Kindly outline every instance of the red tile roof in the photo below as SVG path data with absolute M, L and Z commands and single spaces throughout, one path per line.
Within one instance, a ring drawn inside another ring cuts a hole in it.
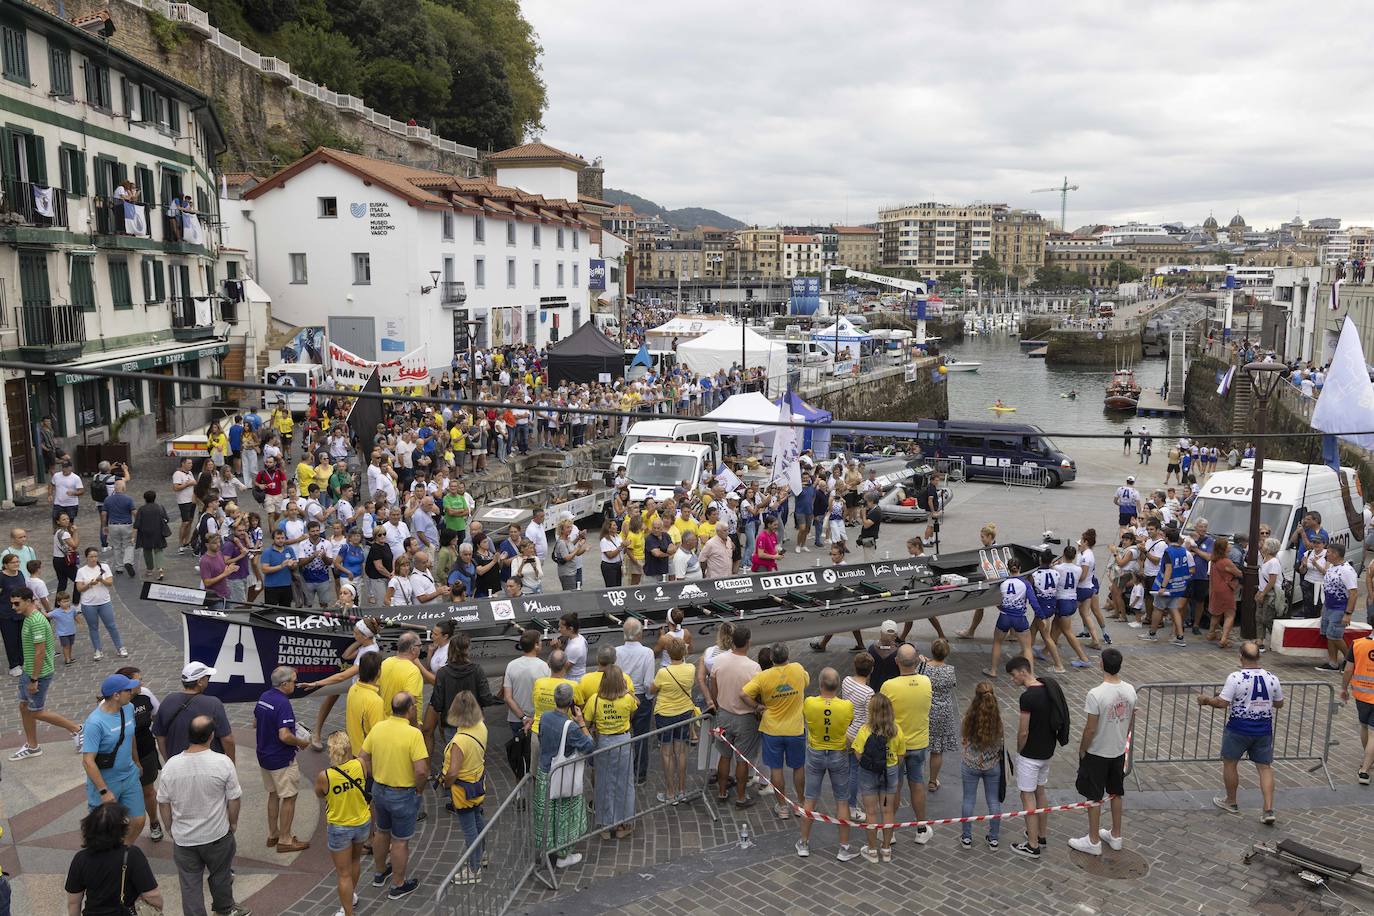
M 589 166 L 587 162 L 579 156 L 558 149 L 542 142 L 532 142 L 509 149 L 489 154 L 487 160 L 501 164 L 513 164 L 543 162 L 559 162 L 580 168 Z

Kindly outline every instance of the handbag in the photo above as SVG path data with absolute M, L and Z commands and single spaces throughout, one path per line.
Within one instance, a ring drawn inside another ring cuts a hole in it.
M 583 785 L 586 761 L 582 754 L 567 755 L 567 734 L 573 722 L 570 718 L 565 724 L 561 736 L 559 750 L 552 759 L 549 780 L 549 799 L 556 799 L 580 797 L 583 793 Z
M 172 533 L 168 517 L 165 511 L 159 507 L 160 518 L 161 522 L 161 535 L 164 540 L 170 538 Z
M 118 739 L 112 751 L 105 753 L 95 753 L 95 763 L 98 769 L 105 770 L 113 768 L 116 762 L 117 755 L 125 739 L 126 723 L 126 718 L 123 707 L 120 707 L 120 730 Z

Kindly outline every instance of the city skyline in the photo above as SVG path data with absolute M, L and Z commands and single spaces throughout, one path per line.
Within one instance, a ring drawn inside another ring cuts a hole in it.
M 646 7 L 605 1 L 572 9 L 549 0 L 525 0 L 524 10 L 540 36 L 550 100 L 543 137 L 553 145 L 606 161 L 607 183 L 668 207 L 702 206 L 760 226 L 873 222 L 880 208 L 927 201 L 950 203 L 1002 202 L 1059 219 L 1059 195 L 1029 193 L 1068 180 L 1082 189 L 1069 195 L 1067 227 L 1134 220 L 1201 223 L 1210 213 L 1224 225 L 1238 211 L 1252 227 L 1273 228 L 1294 217 L 1341 217 L 1346 225 L 1374 222 L 1374 192 L 1363 179 L 1362 143 L 1372 116 L 1343 106 L 1333 88 L 1352 78 L 1362 44 L 1357 30 L 1329 29 L 1328 22 L 1350 20 L 1338 11 L 1302 22 L 1278 5 L 1225 3 L 1203 7 L 1172 3 L 1142 8 L 1116 3 L 1046 14 L 1043 7 L 1004 5 L 936 9 L 893 22 L 891 6 L 870 2 L 852 3 L 843 19 L 771 1 L 751 6 Z

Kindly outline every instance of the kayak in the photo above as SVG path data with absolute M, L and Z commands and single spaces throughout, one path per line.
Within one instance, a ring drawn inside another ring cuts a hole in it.
M 1012 406 L 991 406 L 989 409 L 995 412 L 1004 413 L 1014 412 L 1018 409 Z

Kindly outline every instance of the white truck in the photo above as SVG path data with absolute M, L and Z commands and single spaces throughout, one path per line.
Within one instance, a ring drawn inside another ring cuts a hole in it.
M 673 494 L 676 486 L 683 485 L 693 490 L 715 470 L 717 452 L 712 445 L 702 442 L 666 441 L 649 441 L 634 444 L 629 448 L 626 464 L 626 472 L 631 500 L 641 501 L 647 497 L 662 499 Z
M 264 368 L 262 380 L 266 384 L 290 386 L 293 390 L 287 393 L 263 391 L 262 409 L 270 412 L 280 401 L 284 400 L 291 415 L 299 417 L 308 413 L 311 388 L 326 386 L 326 368 L 320 365 L 309 363 L 281 363 Z

